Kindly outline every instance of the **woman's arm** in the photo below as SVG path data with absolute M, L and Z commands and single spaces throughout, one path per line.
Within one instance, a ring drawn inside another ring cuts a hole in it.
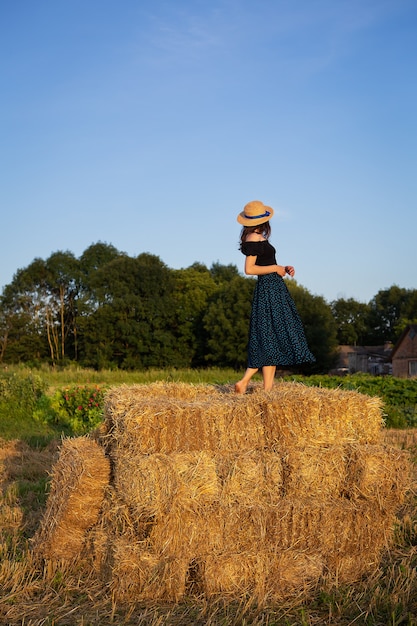
M 285 267 L 279 265 L 257 266 L 256 263 L 257 256 L 246 256 L 245 265 L 245 274 L 250 275 L 264 275 L 272 273 L 277 273 L 283 277 L 287 273 Z

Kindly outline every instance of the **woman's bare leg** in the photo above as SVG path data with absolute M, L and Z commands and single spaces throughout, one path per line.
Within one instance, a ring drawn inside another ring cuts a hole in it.
M 273 387 L 276 370 L 276 366 L 264 366 L 262 369 L 263 382 L 264 390 L 266 391 L 270 391 Z
M 237 393 L 244 394 L 246 391 L 249 382 L 254 374 L 258 372 L 258 368 L 247 368 L 247 369 L 242 379 L 235 384 L 235 392 Z

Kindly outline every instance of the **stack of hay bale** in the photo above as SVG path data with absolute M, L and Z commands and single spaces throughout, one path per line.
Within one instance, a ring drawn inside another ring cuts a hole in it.
M 271 393 L 257 392 L 241 396 L 207 385 L 163 384 L 121 386 L 107 393 L 104 422 L 97 445 L 97 454 L 111 462 L 111 477 L 101 501 L 102 507 L 84 538 L 99 573 L 110 581 L 116 597 L 126 600 L 178 600 L 186 594 L 239 597 L 248 594 L 260 601 L 283 598 L 317 582 L 323 575 L 338 583 L 351 582 L 378 566 L 382 553 L 392 535 L 393 521 L 408 485 L 409 463 L 403 452 L 381 444 L 382 414 L 379 400 L 358 393 L 309 387 L 295 383 L 278 383 Z M 51 559 L 51 538 L 44 523 L 34 544 Z

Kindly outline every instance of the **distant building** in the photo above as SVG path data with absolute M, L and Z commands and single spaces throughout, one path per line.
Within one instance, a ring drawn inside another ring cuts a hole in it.
M 391 359 L 392 347 L 392 343 L 387 343 L 382 346 L 355 346 L 343 345 L 339 346 L 339 357 L 337 369 L 332 371 L 332 373 L 343 374 L 352 374 L 358 372 L 363 372 L 375 375 L 383 375 L 392 373 Z
M 397 342 L 391 354 L 392 366 L 392 374 L 397 377 L 410 378 L 417 377 L 417 325 L 413 324 L 407 326 Z

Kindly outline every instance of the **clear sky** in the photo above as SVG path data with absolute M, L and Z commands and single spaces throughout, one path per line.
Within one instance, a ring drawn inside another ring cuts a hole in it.
M 60 249 L 79 255 L 91 244 L 101 240 L 134 257 L 144 251 L 157 255 L 170 268 L 188 267 L 195 262 L 233 264 L 243 270 L 243 257 L 238 249 L 240 228 L 235 219 L 247 201 L 258 199 L 275 208 L 271 242 L 277 247 L 278 263 L 295 265 L 297 282 L 329 302 L 342 297 L 367 302 L 379 291 L 394 284 L 417 290 L 417 0 L 0 0 L 0 205 L 1 209 L 0 288 L 11 281 L 17 270 Z

